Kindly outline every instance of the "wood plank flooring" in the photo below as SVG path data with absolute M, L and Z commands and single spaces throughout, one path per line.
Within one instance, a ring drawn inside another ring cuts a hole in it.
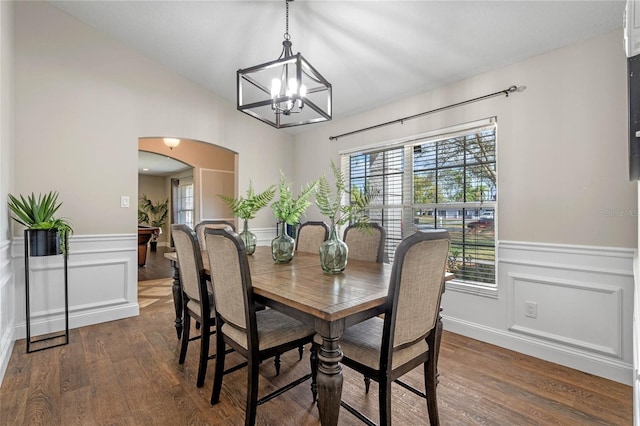
M 178 365 L 179 344 L 173 325 L 173 305 L 170 278 L 139 282 L 140 316 L 71 330 L 70 344 L 26 355 L 24 339 L 16 342 L 0 391 L 0 425 L 243 425 L 246 390 L 246 368 L 225 376 L 220 404 L 209 405 L 215 361 L 210 361 L 205 386 L 199 389 L 195 387 L 199 341 L 190 343 L 185 365 Z M 442 425 L 632 425 L 632 388 L 627 386 L 450 333 L 445 331 L 439 360 L 440 380 L 437 394 Z M 257 425 L 319 425 L 317 409 L 312 403 L 308 381 L 258 408 Z M 281 375 L 277 377 L 271 361 L 261 364 L 260 396 L 306 373 L 309 369 L 308 347 L 303 360 L 298 362 L 297 350 L 283 354 Z M 394 384 L 392 408 L 394 425 L 429 425 L 425 401 Z M 377 422 L 377 384 L 372 383 L 370 393 L 365 395 L 362 377 L 345 367 L 343 398 Z M 420 387 L 423 379 L 421 369 L 417 369 L 405 376 L 406 381 Z M 340 425 L 358 425 L 362 424 L 343 409 L 340 414 Z M 229 354 L 227 366 L 239 361 L 237 355 Z
M 141 267 L 138 267 L 138 281 L 144 281 L 170 277 L 173 275 L 173 269 L 169 260 L 164 257 L 164 253 L 170 251 L 174 251 L 173 248 L 162 246 L 158 246 L 156 251 L 152 251 L 148 247 L 145 266 Z

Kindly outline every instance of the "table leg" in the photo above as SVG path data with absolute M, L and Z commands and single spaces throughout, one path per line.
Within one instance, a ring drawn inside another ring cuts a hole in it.
M 174 269 L 173 282 L 172 288 L 174 303 L 176 317 L 175 322 L 175 326 L 177 334 L 177 338 L 181 339 L 183 328 L 183 320 L 182 316 L 183 310 L 183 297 L 180 282 L 180 277 L 178 263 L 176 262 L 171 262 Z
M 318 404 L 319 414 L 322 426 L 332 426 L 337 425 L 338 421 L 343 381 L 342 368 L 340 364 L 343 354 L 338 343 L 338 338 L 329 338 L 323 337 L 323 342 L 318 355 L 319 363 L 317 379 L 318 397 Z

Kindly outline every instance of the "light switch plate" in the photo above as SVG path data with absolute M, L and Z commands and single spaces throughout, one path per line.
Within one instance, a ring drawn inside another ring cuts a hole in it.
M 121 207 L 124 208 L 128 208 L 130 205 L 130 201 L 129 196 L 121 196 Z

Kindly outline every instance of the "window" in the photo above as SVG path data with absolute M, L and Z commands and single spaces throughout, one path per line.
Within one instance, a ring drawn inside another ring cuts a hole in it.
M 193 229 L 194 225 L 194 186 L 192 182 L 187 184 L 180 184 L 178 187 L 178 210 L 177 223 L 187 225 Z
M 497 198 L 496 131 L 495 124 L 490 124 L 438 135 L 417 137 L 381 149 L 343 155 L 343 167 L 348 173 L 351 190 L 362 190 L 367 185 L 377 190 L 379 194 L 372 204 L 369 213 L 371 220 L 384 226 L 387 232 L 385 260 L 391 262 L 396 247 L 403 238 L 417 230 L 448 229 L 452 239 L 447 268 L 457 276 L 455 281 L 482 286 L 495 286 L 495 228 L 494 224 Z

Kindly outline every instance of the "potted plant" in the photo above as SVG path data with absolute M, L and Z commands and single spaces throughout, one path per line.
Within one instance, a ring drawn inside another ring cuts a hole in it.
M 377 191 L 371 190 L 370 185 L 365 185 L 364 190 L 355 187 L 348 191 L 345 182 L 345 176 L 332 160 L 331 167 L 335 180 L 335 192 L 333 193 L 331 186 L 325 176 L 321 176 L 316 192 L 316 198 L 315 202 L 321 213 L 328 217 L 331 221 L 329 238 L 320 245 L 320 257 L 322 269 L 328 273 L 340 273 L 346 268 L 348 253 L 348 248 L 338 235 L 337 227 L 349 223 L 355 224 L 361 231 L 370 232 L 370 224 L 367 210 L 373 197 L 375 196 Z M 341 204 L 345 195 L 349 196 L 349 204 Z
M 314 181 L 305 185 L 296 199 L 286 181 L 285 175 L 281 172 L 281 176 L 278 190 L 279 192 L 279 197 L 272 205 L 275 217 L 278 222 L 279 232 L 275 239 L 271 242 L 273 260 L 277 263 L 285 263 L 292 260 L 295 248 L 295 241 L 287 233 L 287 224 L 293 225 L 299 222 L 300 218 L 311 204 L 309 201 L 317 186 L 318 182 Z
M 8 193 L 9 200 L 8 206 L 13 214 L 13 219 L 27 228 L 29 237 L 30 256 L 44 256 L 68 253 L 68 237 L 74 232 L 69 220 L 53 217 L 63 203 L 57 201 L 58 195 L 57 191 L 51 191 L 45 195 L 39 194 L 37 199 L 33 193 L 26 197 L 19 195 L 19 199 Z
M 254 254 L 257 240 L 256 235 L 248 230 L 248 220 L 254 219 L 257 212 L 268 204 L 273 198 L 275 194 L 275 185 L 271 186 L 261 193 L 257 194 L 253 190 L 251 181 L 245 197 L 235 198 L 220 194 L 218 195 L 228 206 L 234 216 L 244 220 L 243 230 L 239 235 L 244 242 L 248 255 Z
M 162 227 L 165 225 L 168 214 L 168 200 L 154 202 L 149 199 L 145 193 L 139 198 L 138 219 L 139 225 L 145 225 L 158 228 L 158 231 L 153 233 L 150 241 L 151 251 L 156 251 L 159 234 L 162 234 Z

